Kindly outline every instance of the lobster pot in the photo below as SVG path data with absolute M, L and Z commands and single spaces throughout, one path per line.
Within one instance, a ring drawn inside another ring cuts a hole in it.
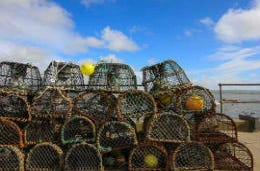
M 164 62 L 142 68 L 143 75 L 143 79 L 142 83 L 145 89 L 145 91 L 152 93 L 153 95 L 158 93 L 159 92 L 163 91 L 167 91 L 171 89 L 182 87 L 190 86 L 191 84 L 190 80 L 189 80 L 184 71 L 175 61 L 171 60 L 166 60 Z
M 59 170 L 61 169 L 62 159 L 63 152 L 62 151 L 57 145 L 49 143 L 40 143 L 42 144 L 38 144 L 31 149 L 27 156 L 26 163 L 26 170 L 29 171 L 36 171 L 34 170 L 41 171 L 50 171 Z
M 137 89 L 137 85 L 136 76 L 133 71 L 131 67 L 125 64 L 117 63 L 99 63 L 95 68 L 94 74 L 90 75 L 88 84 L 89 88 L 89 89 L 100 90 L 118 91 L 120 92 L 133 89 Z
M 111 108 L 111 113 L 109 121 L 116 121 L 121 119 L 118 117 L 117 109 L 117 106 L 115 105 L 117 102 L 117 100 L 119 96 L 119 94 L 111 93 L 112 92 L 108 93 L 110 104 L 112 104 L 111 106 L 112 110 Z
M 28 145 L 33 145 L 44 142 L 52 142 L 57 141 L 57 137 L 55 137 L 59 131 L 58 124 L 57 124 L 52 120 L 44 119 L 46 120 L 40 119 L 42 120 L 34 120 L 28 124 L 25 128 L 24 134 L 25 140 L 25 144 Z
M 185 113 L 184 116 L 183 116 L 188 123 L 190 128 L 190 136 L 192 141 L 197 140 L 197 136 L 196 138 L 197 134 L 198 126 L 202 119 L 204 119 L 205 116 L 203 115 L 199 115 L 196 113 L 192 112 L 190 113 Z
M 128 123 L 124 122 L 115 121 L 111 121 L 104 124 L 100 129 L 98 133 L 97 142 L 98 147 L 100 147 L 102 151 L 108 151 L 120 149 L 127 148 L 134 146 L 136 143 L 137 145 L 137 139 L 136 134 L 134 128 L 129 125 Z
M 11 145 L 19 147 L 23 147 L 23 139 L 21 129 L 13 122 L 8 120 L 2 119 L 0 119 L 0 145 Z
M 253 171 L 253 156 L 249 149 L 244 145 L 242 143 L 236 142 L 234 143 L 227 143 L 223 144 L 214 152 L 215 160 L 215 169 L 218 170 L 232 170 L 236 171 L 238 170 L 249 171 Z
M 67 171 L 101 171 L 102 169 L 102 161 L 100 152 L 99 152 L 95 146 L 85 143 L 80 143 L 82 144 L 77 144 L 72 147 L 67 153 L 65 159 L 65 165 L 64 170 Z
M 158 144 L 152 143 L 143 143 L 145 144 L 140 144 L 133 149 L 130 154 L 129 159 L 129 166 L 128 164 L 129 170 L 139 170 L 137 171 L 147 170 L 160 171 L 164 170 L 166 171 L 168 166 L 167 161 L 167 153 L 164 147 Z
M 199 86 L 193 86 L 182 90 L 182 92 L 178 95 L 175 108 L 177 113 L 179 113 L 184 114 L 193 112 L 199 115 L 203 115 L 203 114 L 211 112 L 215 112 L 215 101 L 214 97 L 211 92 L 207 89 L 203 87 Z
M 36 118 L 67 118 L 71 116 L 72 107 L 72 103 L 71 99 L 64 95 L 61 89 L 52 87 L 47 87 L 34 98 L 33 101 L 31 108 L 32 108 L 32 116 Z
M 174 152 L 172 158 L 171 163 L 173 170 L 213 170 L 214 168 L 214 157 L 210 149 L 208 148 L 204 145 L 200 143 L 197 143 L 193 142 L 191 143 L 186 143 L 180 144 Z
M 143 118 L 143 120 L 145 116 L 151 117 L 150 116 L 154 115 L 157 110 L 155 102 L 152 96 L 148 93 L 144 92 L 140 90 L 129 90 L 131 91 L 127 91 L 124 93 L 119 95 L 117 102 L 117 112 L 120 118 L 124 118 L 122 119 L 129 118 L 133 118 L 139 120 L 137 119 Z
M 164 113 L 159 113 L 157 117 L 151 118 L 146 127 L 147 130 L 146 135 L 147 139 L 154 141 L 165 142 L 172 142 L 176 143 L 185 142 L 190 140 L 190 129 L 188 124 L 184 118 L 178 115 L 173 112 L 162 112 Z
M 177 98 L 181 91 L 180 91 L 176 89 L 170 89 L 172 90 L 163 91 L 159 91 L 155 94 L 153 94 L 153 96 L 155 100 L 159 111 L 178 111 L 174 108 L 176 107 L 177 99 Z M 181 114 L 179 113 L 178 113 L 176 114 Z
M 98 91 L 90 91 L 92 90 L 80 93 L 76 99 L 75 105 L 75 109 L 76 113 L 81 115 L 86 116 L 91 119 L 98 125 L 99 125 L 105 122 L 110 119 L 110 116 L 113 109 L 112 105 L 113 105 L 110 100 L 110 98 L 108 94 L 104 92 Z
M 199 123 L 196 137 L 198 141 L 206 143 L 217 143 L 232 142 L 236 142 L 237 140 L 237 131 L 236 126 L 233 120 L 228 116 L 224 114 L 217 113 L 215 114 L 208 115 Z
M 0 145 L 0 170 L 3 171 L 24 171 L 24 155 L 17 147 L 13 146 L 6 146 Z
M 14 94 L 9 91 L 0 90 L 0 118 L 4 118 L 16 121 L 29 121 L 31 118 L 31 114 L 30 107 L 26 99 L 22 96 Z
M 18 91 L 30 94 L 34 93 L 38 90 L 41 85 L 41 78 L 39 70 L 36 66 L 33 66 L 29 64 L 18 63 L 14 62 L 1 62 L 0 65 L 0 85 L 1 87 L 5 87 L 9 89 L 13 89 L 16 91 Z
M 71 63 L 60 62 L 52 61 L 47 68 L 44 73 L 43 84 L 45 86 L 56 86 L 66 88 L 64 89 L 80 90 L 84 89 L 84 81 L 83 76 L 78 65 Z
M 71 143 L 88 142 L 90 143 L 95 141 L 95 134 L 96 134 L 95 130 L 95 126 L 91 120 L 86 117 L 82 116 L 76 116 L 71 118 L 63 125 L 62 129 L 61 134 L 62 143 L 65 144 Z

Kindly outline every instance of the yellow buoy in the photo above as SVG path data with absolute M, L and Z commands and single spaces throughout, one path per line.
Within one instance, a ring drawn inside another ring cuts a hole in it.
M 155 155 L 151 154 L 149 154 L 145 156 L 144 159 L 145 166 L 149 168 L 154 168 L 158 166 L 158 159 Z
M 202 110 L 204 107 L 204 101 L 202 97 L 197 95 L 194 95 L 190 96 L 187 100 L 185 105 L 186 107 L 186 109 L 191 110 Z
M 86 62 L 82 64 L 80 68 L 81 72 L 85 75 L 89 76 L 94 73 L 95 67 L 95 65 L 94 64 L 89 62 Z
M 172 100 L 172 96 L 171 96 L 168 94 L 163 94 L 159 96 L 159 99 L 160 103 L 166 106 L 170 104 Z

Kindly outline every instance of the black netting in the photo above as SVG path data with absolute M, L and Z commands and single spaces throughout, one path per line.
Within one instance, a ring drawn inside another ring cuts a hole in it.
M 11 120 L 23 121 L 27 121 L 31 119 L 30 113 L 30 109 L 29 104 L 28 104 L 26 99 L 21 96 L 17 95 L 11 93 L 6 91 L 0 90 L 0 117 L 3 118 L 7 118 Z
M 78 114 L 86 116 L 90 118 L 96 123 L 98 124 L 103 123 L 108 120 L 109 120 L 113 107 L 114 104 L 111 103 L 109 95 L 106 93 L 98 91 L 85 91 L 87 92 L 80 93 L 76 100 L 75 105 L 75 109 L 77 113 Z
M 198 141 L 204 142 L 207 143 L 216 143 L 233 142 L 237 141 L 237 131 L 236 126 L 233 120 L 228 116 L 224 114 L 220 114 L 216 113 L 217 114 L 212 114 L 207 116 L 199 123 L 196 137 Z
M 156 111 L 156 107 L 155 102 L 152 96 L 145 92 L 138 90 L 130 90 L 132 91 L 127 91 L 119 96 L 118 98 L 117 105 L 117 111 L 120 117 L 123 118 L 134 118 L 138 119 L 142 117 L 154 115 L 154 114 Z
M 17 148 L 13 146 L 4 146 L 0 145 L 0 170 L 3 171 L 24 171 L 24 156 L 22 152 Z
M 82 143 L 84 144 L 78 144 L 72 147 L 68 152 L 65 159 L 65 165 L 64 169 L 67 171 L 97 171 L 102 170 L 102 161 L 100 153 L 94 146 L 88 144 Z
M 63 126 L 61 134 L 62 142 L 63 143 L 65 144 L 70 143 L 89 142 L 94 142 L 95 140 L 96 133 L 95 130 L 95 126 L 92 121 L 85 117 L 81 116 L 75 116 L 66 122 Z
M 215 169 L 218 170 L 233 170 L 253 171 L 253 158 L 252 154 L 246 146 L 241 143 L 235 142 L 237 143 L 228 143 L 222 144 L 215 152 L 214 150 L 215 162 Z
M 175 151 L 173 155 L 172 164 L 173 168 L 177 170 L 212 170 L 214 167 L 214 158 L 212 153 L 205 145 L 198 143 L 186 143 L 184 144 L 180 144 Z
M 23 145 L 23 139 L 21 130 L 14 122 L 2 119 L 0 119 L 0 145 L 12 145 L 20 147 L 24 146 Z
M 133 149 L 130 155 L 129 162 L 129 170 L 152 170 L 154 171 L 167 170 L 167 153 L 165 149 L 163 147 L 155 145 L 152 145 L 148 143 L 148 144 L 139 145 Z
M 43 85 L 48 86 L 59 86 L 68 89 L 74 89 L 79 90 L 84 89 L 84 81 L 83 76 L 78 65 L 71 63 L 60 62 L 52 61 L 44 72 Z
M 205 115 L 200 115 L 196 113 L 192 112 L 190 113 L 185 113 L 184 116 L 185 120 L 188 122 L 190 129 L 190 133 L 191 139 L 192 141 L 196 141 L 197 139 L 197 132 L 199 123 L 205 118 Z
M 109 151 L 115 149 L 126 148 L 131 147 L 136 144 L 137 144 L 136 134 L 134 128 L 131 127 L 128 123 L 116 121 L 113 121 L 105 123 L 101 128 L 100 128 L 97 139 L 97 143 L 100 148 L 105 151 L 107 150 Z
M 45 119 L 46 120 L 34 120 L 28 124 L 25 128 L 25 132 L 24 134 L 25 138 L 25 142 L 27 145 L 32 144 L 36 144 L 44 142 L 56 142 L 57 140 L 57 133 L 60 131 L 58 127 L 59 127 L 53 120 L 49 120 Z
M 41 85 L 41 77 L 38 68 L 29 64 L 25 64 L 13 62 L 1 62 L 0 65 L 0 87 L 6 87 L 9 89 L 14 89 L 17 91 L 25 90 L 25 93 L 32 93 L 36 92 Z
M 182 114 L 189 113 L 193 112 L 201 115 L 204 114 L 210 113 L 211 112 L 215 112 L 215 101 L 214 97 L 211 92 L 207 89 L 203 87 L 197 86 L 193 86 L 188 88 L 182 90 L 182 91 L 178 96 L 176 106 L 175 108 L 177 112 Z
M 191 83 L 184 71 L 175 61 L 171 60 L 165 60 L 167 61 L 150 66 L 145 67 L 142 69 L 143 73 L 143 80 L 142 84 L 144 85 L 145 89 L 145 91 L 155 94 L 161 91 L 165 91 L 182 86 L 192 85 L 191 84 Z
M 166 142 L 185 142 L 190 140 L 190 129 L 188 124 L 184 118 L 178 115 L 173 112 L 162 112 L 164 113 L 159 113 L 158 116 L 154 117 L 148 122 L 146 127 L 147 131 L 146 135 L 148 139 L 155 141 Z
M 48 143 L 37 144 L 34 148 L 32 148 L 28 154 L 26 161 L 26 170 L 31 171 L 36 171 L 34 170 L 41 171 L 53 171 L 60 170 L 61 166 L 62 154 L 62 150 L 56 145 Z
M 95 67 L 95 71 L 89 78 L 89 82 L 88 84 L 90 89 L 99 90 L 121 91 L 124 91 L 132 89 L 137 89 L 136 78 L 136 76 L 133 71 L 129 66 L 125 64 L 113 63 L 100 63 Z
M 32 109 L 32 115 L 33 117 L 42 118 L 50 117 L 51 118 L 64 118 L 69 117 L 71 116 L 72 106 L 72 102 L 70 98 L 66 97 L 63 93 L 61 89 L 57 88 L 48 87 L 41 91 L 35 98 L 34 96 L 33 102 L 31 107 Z

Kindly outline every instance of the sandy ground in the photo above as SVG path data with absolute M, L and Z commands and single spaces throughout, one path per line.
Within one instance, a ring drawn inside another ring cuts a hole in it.
M 260 130 L 258 130 L 254 132 L 238 132 L 238 140 L 244 144 L 249 148 L 253 155 L 254 161 L 254 171 L 260 171 Z

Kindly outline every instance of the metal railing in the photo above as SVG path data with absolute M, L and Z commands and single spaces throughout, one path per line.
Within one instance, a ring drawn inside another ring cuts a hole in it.
M 219 93 L 220 101 L 220 113 L 223 113 L 223 104 L 226 103 L 260 103 L 260 101 L 236 101 L 238 100 L 230 101 L 224 101 L 223 96 L 222 87 L 225 86 L 260 86 L 260 83 L 220 83 L 218 84 L 219 86 L 219 91 L 220 95 Z

